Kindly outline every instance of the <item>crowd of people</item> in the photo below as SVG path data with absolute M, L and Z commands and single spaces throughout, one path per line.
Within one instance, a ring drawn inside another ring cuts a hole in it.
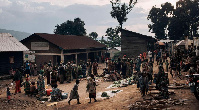
M 86 87 L 90 99 L 89 103 L 91 103 L 92 97 L 96 103 L 96 86 L 95 77 L 97 77 L 109 75 L 111 80 L 115 81 L 117 80 L 126 78 L 135 75 L 136 77 L 137 86 L 140 90 L 142 96 L 144 96 L 148 93 L 149 84 L 156 83 L 156 89 L 161 90 L 161 95 L 164 98 L 168 98 L 168 87 L 169 81 L 167 72 L 169 71 L 172 77 L 181 75 L 181 71 L 188 71 L 188 70 L 192 73 L 198 72 L 198 61 L 194 58 L 196 58 L 191 49 L 188 50 L 189 52 L 184 53 L 178 49 L 176 53 L 170 53 L 161 49 L 156 49 L 158 50 L 145 52 L 134 58 L 127 58 L 125 54 L 122 58 L 115 59 L 117 60 L 112 60 L 109 58 L 105 61 L 106 67 L 101 75 L 97 73 L 98 63 L 96 59 L 93 63 L 89 58 L 87 63 L 82 61 L 77 65 L 72 62 L 65 64 L 61 61 L 59 65 L 53 65 L 50 60 L 49 63 L 44 63 L 44 65 L 40 65 L 39 71 L 34 72 L 37 68 L 37 64 L 32 64 L 27 61 L 25 65 L 25 69 L 20 72 L 20 69 L 17 68 L 14 74 L 14 79 L 16 86 L 15 94 L 21 93 L 21 87 L 24 86 L 25 95 L 26 94 L 30 96 L 34 95 L 39 99 L 46 94 L 45 85 L 51 85 L 52 89 L 51 96 L 54 101 L 62 99 L 62 90 L 58 89 L 58 80 L 62 85 L 65 81 L 68 83 L 75 79 L 76 82 L 70 93 L 69 102 L 69 105 L 72 99 L 77 99 L 77 104 L 80 104 L 78 90 L 78 86 L 80 82 L 79 79 L 88 77 L 87 78 L 88 81 Z M 37 75 L 38 77 L 37 82 L 32 81 L 32 82 L 29 81 L 31 75 Z M 153 66 L 155 60 L 159 71 L 158 73 L 153 73 Z M 24 82 L 22 79 L 23 75 L 26 79 Z M 45 77 L 48 80 L 45 83 Z M 10 93 L 8 89 L 8 97 Z M 163 67 L 163 62 L 166 67 Z

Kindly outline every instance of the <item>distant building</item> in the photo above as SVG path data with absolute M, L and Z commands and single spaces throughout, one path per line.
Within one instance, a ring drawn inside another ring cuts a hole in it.
M 144 35 L 134 32 L 122 29 L 121 32 L 121 55 L 126 55 L 126 56 L 131 58 L 135 57 L 144 52 L 146 52 L 150 50 L 153 51 L 154 47 L 154 43 L 156 42 L 156 39 L 155 39 L 150 36 Z
M 191 45 L 192 46 L 193 41 L 188 39 L 186 42 L 186 40 L 182 40 L 177 43 L 176 44 L 177 48 L 178 47 L 183 51 L 186 47 L 186 43 L 190 49 Z
M 23 64 L 23 51 L 28 51 L 29 49 L 20 42 L 14 37 L 11 34 L 7 33 L 0 33 L 0 75 L 8 74 L 10 69 L 13 68 L 13 69 L 20 68 Z
M 20 41 L 30 49 L 30 51 L 35 51 L 35 61 L 37 65 L 44 64 L 45 62 L 48 63 L 50 59 L 54 65 L 59 64 L 60 64 L 61 61 L 66 64 L 67 62 L 72 61 L 73 61 L 78 64 L 80 61 L 81 60 L 86 62 L 88 59 L 92 59 L 90 60 L 93 61 L 98 58 L 101 58 L 102 53 L 105 53 L 106 49 L 106 46 L 88 37 L 84 36 L 64 35 L 51 34 L 41 33 L 35 33 L 30 36 Z
M 121 47 L 115 47 L 111 48 L 108 48 L 107 52 L 110 53 L 110 58 L 112 59 L 116 53 L 120 52 L 121 51 Z

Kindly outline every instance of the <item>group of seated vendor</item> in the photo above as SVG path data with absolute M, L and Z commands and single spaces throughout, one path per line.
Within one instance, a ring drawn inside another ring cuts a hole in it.
M 55 85 L 52 85 L 51 99 L 51 101 L 57 101 L 62 100 L 62 92 L 58 87 L 57 89 L 58 85 L 57 84 L 53 84 Z
M 26 81 L 22 83 L 22 86 L 24 86 L 24 90 L 26 95 L 30 96 L 34 95 L 34 96 L 38 94 L 38 91 L 35 85 L 35 82 L 33 81 L 30 83 L 28 78 L 26 78 Z
M 22 83 L 22 86 L 24 86 L 24 90 L 26 95 L 30 96 L 34 96 L 32 95 L 36 96 L 38 93 L 38 91 L 35 85 L 35 82 L 33 81 L 30 83 L 28 78 L 26 78 L 26 81 Z M 54 101 L 61 100 L 62 96 L 62 91 L 56 87 L 59 86 L 57 84 L 53 84 L 52 87 L 51 97 L 51 101 Z

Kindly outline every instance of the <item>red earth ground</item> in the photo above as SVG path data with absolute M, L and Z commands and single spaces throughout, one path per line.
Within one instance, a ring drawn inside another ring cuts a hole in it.
M 38 110 L 57 110 L 55 109 L 64 110 L 84 110 L 82 109 L 91 110 L 119 110 L 123 109 L 127 110 L 131 108 L 128 108 L 137 101 L 144 101 L 145 97 L 142 97 L 136 85 L 130 85 L 126 87 L 111 89 L 106 89 L 107 87 L 113 83 L 113 82 L 102 81 L 98 83 L 97 89 L 97 93 L 100 92 L 111 90 L 123 90 L 122 92 L 118 93 L 113 97 L 108 99 L 105 99 L 97 98 L 97 102 L 92 101 L 92 103 L 87 103 L 89 102 L 88 95 L 89 95 L 86 91 L 86 85 L 87 81 L 83 80 L 80 82 L 78 90 L 81 104 L 77 104 L 77 100 L 72 100 L 70 105 L 67 104 L 68 99 L 66 99 L 62 101 L 54 103 L 52 102 L 46 102 L 43 104 L 34 97 L 29 97 L 24 94 L 23 87 L 22 88 L 22 93 L 17 94 L 11 96 L 11 100 L 10 103 L 7 103 L 6 94 L 6 84 L 10 84 L 12 80 L 10 79 L 8 80 L 0 80 L 0 109 L 6 109 L 4 110 L 13 109 L 17 109 Z M 199 102 L 192 93 L 191 93 L 189 88 L 184 88 L 180 89 L 171 89 L 169 90 L 174 90 L 175 94 L 174 95 L 170 95 L 170 98 L 176 100 L 182 99 L 186 99 L 185 103 L 182 105 L 171 105 L 166 109 L 183 110 L 198 110 L 199 108 Z M 75 80 L 70 83 L 58 84 L 58 87 L 66 93 L 70 93 L 70 92 L 73 87 L 75 83 Z M 179 78 L 173 79 L 169 73 L 168 77 L 169 75 L 170 84 L 172 84 L 175 82 L 181 84 L 185 84 L 187 79 L 181 80 Z M 99 64 L 98 73 L 102 73 L 103 69 L 106 66 L 103 64 Z M 155 63 L 154 66 L 154 73 L 158 73 L 158 67 Z M 11 93 L 14 93 L 14 85 L 12 89 L 11 88 Z M 37 78 L 35 77 L 31 77 L 31 79 Z M 49 104 L 51 105 L 53 106 L 49 106 Z M 160 109 L 162 108 L 158 108 L 156 109 Z

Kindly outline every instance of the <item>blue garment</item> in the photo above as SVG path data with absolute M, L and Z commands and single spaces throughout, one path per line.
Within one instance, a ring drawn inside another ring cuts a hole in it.
M 158 55 L 159 59 L 161 56 L 161 52 L 159 50 Z
M 30 71 L 30 63 L 26 63 L 26 69 L 29 69 Z

